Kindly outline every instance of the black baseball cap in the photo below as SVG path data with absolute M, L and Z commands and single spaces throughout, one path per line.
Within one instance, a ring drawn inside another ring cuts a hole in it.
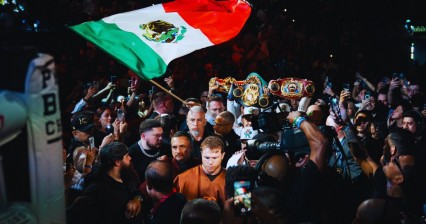
M 93 128 L 94 126 L 94 122 L 92 117 L 88 116 L 85 114 L 81 114 L 73 117 L 71 122 L 73 130 L 78 130 L 83 132 L 87 132 Z

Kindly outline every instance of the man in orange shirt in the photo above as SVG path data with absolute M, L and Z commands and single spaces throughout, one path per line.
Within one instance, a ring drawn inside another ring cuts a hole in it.
M 202 164 L 192 168 L 177 176 L 174 181 L 174 186 L 178 192 L 183 194 L 188 201 L 199 198 L 216 201 L 221 207 L 226 199 L 225 190 L 225 177 L 226 171 L 221 167 L 221 163 L 224 157 L 224 144 L 220 138 L 216 136 L 209 136 L 202 142 L 201 146 Z

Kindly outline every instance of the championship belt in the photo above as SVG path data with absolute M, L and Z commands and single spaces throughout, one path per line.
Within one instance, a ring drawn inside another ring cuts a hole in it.
M 228 93 L 231 86 L 236 80 L 234 78 L 230 77 L 229 77 L 222 79 L 215 77 L 214 77 L 210 79 L 209 83 L 209 87 L 212 87 L 216 85 L 219 87 L 216 91 L 221 92 Z
M 288 99 L 299 99 L 303 97 L 310 97 L 314 94 L 315 90 L 315 87 L 312 81 L 306 79 L 294 78 L 285 78 L 283 79 L 271 80 L 269 83 L 268 87 L 273 95 Z
M 247 80 L 239 81 L 235 81 L 233 87 L 232 94 L 236 101 L 240 104 L 247 107 L 251 107 L 252 106 L 257 107 L 261 107 L 263 108 L 269 106 L 270 102 L 269 101 L 269 97 L 264 91 L 264 87 L 266 87 L 266 82 L 256 73 L 250 73 L 246 79 Z

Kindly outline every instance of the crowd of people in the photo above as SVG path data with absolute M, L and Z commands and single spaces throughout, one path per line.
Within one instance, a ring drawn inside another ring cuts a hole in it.
M 415 64 L 402 71 L 393 72 L 373 68 L 360 53 L 355 59 L 344 57 L 356 52 L 342 38 L 340 60 L 325 56 L 319 45 L 331 46 L 317 33 L 309 37 L 307 30 L 295 24 L 286 13 L 271 14 L 271 5 L 259 4 L 247 26 L 234 40 L 214 48 L 204 49 L 173 61 L 165 75 L 157 81 L 171 92 L 185 99 L 185 104 L 144 81 L 90 44 L 81 47 L 77 58 L 64 54 L 56 61 L 62 83 L 77 83 L 61 87 L 64 136 L 64 170 L 67 204 L 67 219 L 69 223 L 101 222 L 106 223 L 351 223 L 424 223 L 423 206 L 426 202 L 424 191 L 426 182 L 424 172 L 426 163 L 424 121 L 426 115 L 422 79 L 423 67 Z M 237 80 L 243 80 L 251 72 L 256 72 L 266 80 L 282 77 L 299 77 L 313 80 L 317 90 L 312 98 L 288 99 L 270 96 L 276 108 L 268 109 L 242 106 L 236 103 L 230 93 L 223 92 L 218 85 L 209 85 L 210 78 L 231 76 Z M 234 186 L 237 181 L 249 181 L 249 186 L 243 192 L 249 191 L 250 199 L 243 199 Z M 274 114 L 274 119 L 259 128 L 259 114 Z M 305 146 L 289 150 L 288 138 L 301 139 Z M 275 147 L 260 146 L 263 142 Z
M 426 196 L 426 166 L 424 78 L 425 66 L 405 59 L 398 46 L 406 44 L 409 37 L 389 26 L 377 26 L 384 21 L 394 25 L 395 20 L 389 11 L 364 14 L 364 19 L 351 20 L 354 14 L 361 12 L 361 7 L 354 3 L 344 6 L 328 1 L 304 1 L 291 4 L 285 1 L 253 1 L 253 14 L 240 34 L 232 40 L 218 46 L 200 50 L 172 61 L 166 73 L 157 81 L 171 92 L 185 99 L 183 103 L 142 79 L 94 46 L 68 31 L 68 51 L 58 52 L 53 50 L 60 89 L 63 135 L 64 179 L 68 223 L 424 223 Z M 231 76 L 237 80 L 244 80 L 253 71 L 266 80 L 288 77 L 306 78 L 315 82 L 316 92 L 311 98 L 291 99 L 270 96 L 273 108 L 245 107 L 235 102 L 231 93 L 223 92 L 217 84 L 209 85 L 210 78 Z M 77 1 L 58 1 L 62 7 L 71 9 L 58 17 L 72 25 L 149 5 L 136 1 L 87 1 L 81 4 Z M 248 181 L 250 185 L 242 191 L 237 191 L 235 182 Z M 396 49 L 382 47 L 378 54 L 372 53 L 371 48 L 391 43 Z M 294 148 L 288 146 L 291 139 L 298 139 L 304 145 Z M 275 117 L 260 125 L 259 118 L 266 114 Z M 243 193 L 251 198 L 239 201 Z M 374 3 L 369 3 L 372 9 L 379 9 Z
M 403 73 L 385 77 L 376 85 L 360 74 L 356 74 L 357 80 L 352 84 L 345 84 L 343 89 L 333 87 L 332 79 L 327 76 L 314 97 L 288 100 L 280 97 L 272 98 L 277 108 L 273 110 L 239 105 L 234 100 L 231 94 L 220 93 L 218 84 L 211 85 L 197 97 L 188 98 L 176 108 L 177 100 L 167 93 L 161 91 L 149 93 L 147 104 L 144 94 L 137 94 L 141 80 L 130 71 L 126 96 L 118 95 L 119 83 L 110 82 L 103 88 L 92 82 L 85 86 L 82 98 L 70 110 L 70 145 L 64 145 L 64 172 L 66 189 L 68 218 L 70 222 L 99 221 L 117 223 L 193 223 L 197 222 L 226 223 L 254 222 L 283 223 L 311 222 L 316 223 L 402 223 L 421 223 L 426 198 L 423 190 L 426 186 L 426 177 L 424 173 L 426 163 L 424 121 L 426 110 L 423 105 L 423 91 L 420 84 L 408 81 Z M 250 215 L 239 216 L 239 211 L 234 209 L 235 181 L 249 180 L 251 197 L 248 210 Z M 298 138 L 308 146 L 309 150 L 291 149 L 289 138 Z M 171 92 L 176 91 L 173 76 L 164 78 Z M 259 121 L 262 114 L 275 117 L 262 125 Z M 217 217 L 212 218 L 205 206 L 217 213 Z M 279 147 L 260 146 L 265 143 L 270 144 L 282 143 Z M 284 134 L 289 126 L 292 131 L 292 135 Z M 299 130 L 305 135 L 295 135 Z M 190 211 L 185 206 L 195 206 Z M 278 123 L 279 130 L 272 128 Z

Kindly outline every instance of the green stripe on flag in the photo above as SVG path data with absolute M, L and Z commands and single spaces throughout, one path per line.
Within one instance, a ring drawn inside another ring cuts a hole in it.
M 138 37 L 133 33 L 121 30 L 117 25 L 106 23 L 101 20 L 94 22 L 88 22 L 70 27 L 73 30 L 89 41 L 91 42 L 105 51 L 132 70 L 142 78 L 148 80 L 162 76 L 165 73 L 167 65 L 161 57 Z

